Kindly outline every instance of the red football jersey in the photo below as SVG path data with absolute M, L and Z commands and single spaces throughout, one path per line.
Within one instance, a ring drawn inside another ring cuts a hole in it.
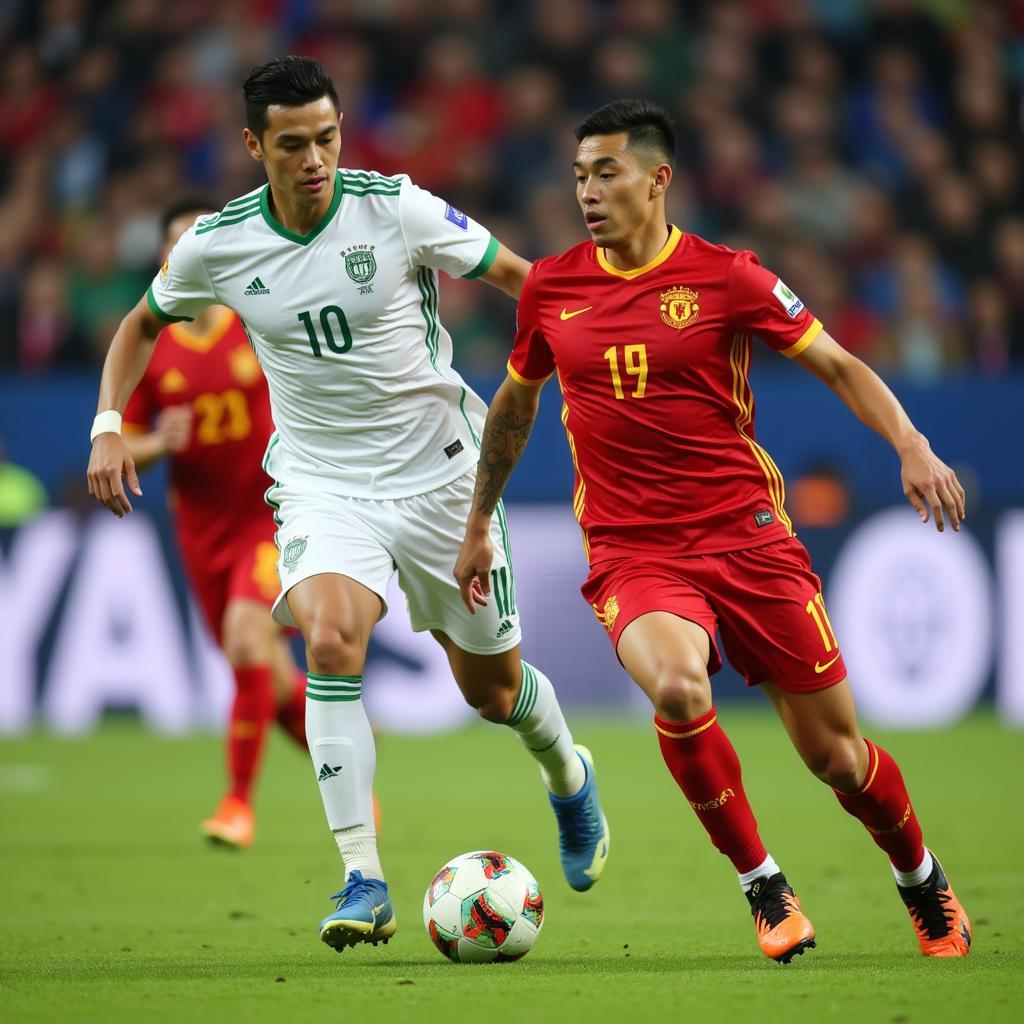
M 784 507 L 783 477 L 766 451 L 756 443 L 753 425 L 755 406 L 748 380 L 752 334 L 789 357 L 799 353 L 816 338 L 822 326 L 776 275 L 761 267 L 754 253 L 718 246 L 673 227 L 662 251 L 646 266 L 626 272 L 615 268 L 592 242 L 535 263 L 520 295 L 517 332 L 508 372 L 522 383 L 538 384 L 557 370 L 564 400 L 563 418 L 576 471 L 574 505 L 591 565 L 607 557 L 651 553 L 710 554 L 762 545 L 794 533 Z
M 202 549 L 216 562 L 218 553 L 230 550 L 235 539 L 264 527 L 269 538 L 273 532 L 272 518 L 263 497 L 271 482 L 260 465 L 273 428 L 267 383 L 238 316 L 227 309 L 204 337 L 189 335 L 181 324 L 172 324 L 160 332 L 148 368 L 124 411 L 124 422 L 129 428 L 148 430 L 162 408 L 190 403 L 194 414 L 192 436 L 187 447 L 171 458 L 172 507 L 183 546 Z

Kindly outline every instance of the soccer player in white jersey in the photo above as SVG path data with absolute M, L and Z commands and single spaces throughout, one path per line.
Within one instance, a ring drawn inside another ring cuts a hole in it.
M 452 367 L 452 340 L 437 318 L 438 269 L 454 276 L 479 277 L 517 298 L 529 266 L 463 213 L 414 185 L 407 177 L 339 169 L 341 115 L 334 86 L 320 65 L 307 57 L 276 58 L 254 69 L 244 85 L 248 153 L 264 166 L 269 182 L 186 231 L 139 304 L 121 321 L 104 365 L 88 473 L 90 493 L 118 517 L 132 511 L 124 486 L 139 495 L 136 471 L 120 435 L 120 416 L 148 361 L 156 335 L 168 322 L 191 319 L 212 303 L 226 305 L 240 313 L 268 381 L 275 427 L 263 465 L 273 481 L 266 494 L 278 526 L 280 595 L 273 614 L 304 633 L 308 663 L 306 734 L 325 809 L 347 871 L 334 911 L 319 925 L 322 941 L 339 950 L 358 943 L 388 941 L 397 926 L 378 854 L 371 804 L 376 749 L 360 696 L 367 647 L 374 624 L 386 613 L 385 588 L 397 569 L 415 630 L 430 630 L 444 649 L 464 698 L 487 720 L 511 726 L 540 765 L 559 827 L 561 863 L 572 888 L 589 889 L 603 872 L 610 837 L 597 795 L 590 752 L 574 745 L 549 679 L 520 659 L 520 631 L 505 518 L 499 506 L 494 528 L 493 601 L 472 617 L 463 606 L 452 572 L 473 493 L 478 441 L 486 408 Z

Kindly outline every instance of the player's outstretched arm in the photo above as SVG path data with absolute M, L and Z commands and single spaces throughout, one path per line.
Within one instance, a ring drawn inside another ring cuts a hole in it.
M 99 394 L 97 414 L 113 411 L 117 422 L 135 388 L 141 379 L 152 353 L 155 341 L 164 324 L 151 311 L 145 296 L 124 318 L 115 334 L 105 359 Z M 141 495 L 134 462 L 115 422 L 108 430 L 95 434 L 87 472 L 89 493 L 119 518 L 133 509 L 124 489 L 123 479 L 134 494 Z
M 827 384 L 862 421 L 888 440 L 902 460 L 901 475 L 904 493 L 924 523 L 928 522 L 930 509 L 939 533 L 944 529 L 943 509 L 956 532 L 965 516 L 965 492 L 954 471 L 932 452 L 927 438 L 916 429 L 894 394 L 875 372 L 862 361 L 845 350 L 823 330 L 808 347 L 794 358 Z
M 524 283 L 531 267 L 530 263 L 500 243 L 498 251 L 493 262 L 486 272 L 480 278 L 514 298 L 518 300 Z
M 482 437 L 473 504 L 468 517 L 465 537 L 454 570 L 463 600 L 470 612 L 475 614 L 475 605 L 485 606 L 490 589 L 489 576 L 493 555 L 489 534 L 491 519 L 510 476 L 524 450 L 536 416 L 542 385 L 527 386 L 508 376 L 495 394 L 489 408 Z

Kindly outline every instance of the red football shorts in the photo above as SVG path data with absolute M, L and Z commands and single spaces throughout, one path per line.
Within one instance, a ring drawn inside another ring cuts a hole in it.
M 189 544 L 186 538 L 179 536 L 179 542 L 192 587 L 215 639 L 220 643 L 225 612 L 230 601 L 246 598 L 272 607 L 280 590 L 276 567 L 279 553 L 264 527 L 257 532 L 250 532 L 241 536 L 227 548 L 211 554 L 201 547 Z
M 719 629 L 726 656 L 735 669 L 745 677 L 748 687 L 771 682 L 785 691 L 804 692 L 826 688 L 842 680 L 847 672 L 821 596 L 821 582 L 812 570 L 806 548 L 792 537 L 758 547 L 713 555 L 656 559 L 617 559 L 595 565 L 581 589 L 616 648 L 623 629 L 640 616 L 653 611 L 666 611 L 702 626 L 711 640 L 708 674 L 716 673 L 723 665 L 715 638 Z

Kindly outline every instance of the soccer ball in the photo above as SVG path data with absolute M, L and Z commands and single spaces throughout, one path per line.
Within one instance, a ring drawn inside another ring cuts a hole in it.
M 423 907 L 424 924 L 432 942 L 442 954 L 452 961 L 466 963 L 507 962 L 519 959 L 529 951 L 535 942 L 543 923 L 543 899 L 536 879 L 522 864 L 510 856 L 493 851 L 476 851 L 453 858 L 437 872 L 426 891 Z

